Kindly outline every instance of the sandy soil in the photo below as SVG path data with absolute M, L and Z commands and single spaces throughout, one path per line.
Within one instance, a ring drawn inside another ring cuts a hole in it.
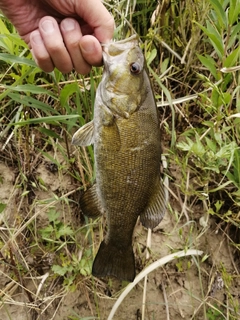
M 151 246 L 151 257 L 149 263 L 173 252 L 187 248 L 201 249 L 207 257 L 204 262 L 192 257 L 178 259 L 151 273 L 148 278 L 147 287 L 145 319 L 156 319 L 160 320 L 173 319 L 203 319 L 204 309 L 208 310 L 210 306 L 230 305 L 229 299 L 235 299 L 235 304 L 240 306 L 239 291 L 239 278 L 235 278 L 239 261 L 234 260 L 233 250 L 229 245 L 220 225 L 210 218 L 205 229 L 200 225 L 199 220 L 203 215 L 203 209 L 201 204 L 195 207 L 188 222 L 184 214 L 179 220 L 181 213 L 181 204 L 172 196 L 170 202 L 171 206 L 162 222 L 152 235 Z M 114 279 L 95 280 L 95 290 L 91 284 L 91 278 L 85 282 L 82 277 L 76 284 L 76 289 L 72 292 L 66 290 L 60 281 L 54 288 L 42 285 L 40 293 L 36 294 L 43 277 L 21 279 L 21 284 L 11 264 L 11 257 L 6 256 L 6 246 L 2 245 L 7 242 L 11 228 L 16 227 L 24 206 L 21 188 L 15 187 L 18 183 L 16 170 L 2 161 L 0 165 L 0 202 L 8 205 L 0 217 L 0 247 L 1 251 L 0 262 L 0 319 L 32 320 L 39 319 L 43 320 L 96 319 L 106 320 L 124 284 Z M 48 225 L 47 219 L 40 200 L 48 199 L 53 193 L 71 192 L 76 187 L 68 175 L 60 175 L 51 171 L 47 165 L 47 160 L 42 159 L 36 167 L 35 176 L 42 179 L 45 184 L 45 190 L 36 188 L 34 198 L 36 205 L 30 214 L 33 215 L 40 211 L 36 219 L 37 228 Z M 131 291 L 118 310 L 114 319 L 119 320 L 141 320 L 143 289 L 143 281 Z M 146 245 L 147 231 L 139 223 L 135 230 L 134 245 L 138 272 L 143 268 L 143 264 L 146 254 Z M 76 227 L 81 225 L 80 219 L 76 214 L 78 206 L 70 205 L 71 211 L 62 204 L 58 209 L 64 211 L 64 219 Z M 21 288 L 25 286 L 39 298 L 30 301 L 26 291 Z M 42 272 L 42 277 L 50 271 L 50 261 Z M 27 256 L 20 259 L 26 259 L 27 265 L 31 265 L 31 259 L 38 258 Z M 224 316 L 212 319 L 224 319 L 227 313 L 223 310 Z M 224 280 L 223 274 L 229 275 Z M 230 276 L 235 280 L 230 282 Z

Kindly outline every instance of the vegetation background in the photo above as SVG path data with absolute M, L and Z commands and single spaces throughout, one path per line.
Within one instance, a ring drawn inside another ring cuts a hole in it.
M 240 0 L 202 0 L 177 1 L 164 0 L 158 3 L 152 0 L 117 0 L 104 2 L 115 18 L 116 26 L 115 39 L 121 39 L 136 33 L 140 36 L 160 114 L 163 152 L 167 165 L 162 170 L 169 180 L 169 193 L 170 197 L 167 222 L 152 235 L 152 248 L 145 244 L 147 231 L 137 226 L 135 240 L 135 251 L 138 272 L 157 259 L 180 249 L 199 248 L 205 253 L 200 259 L 187 258 L 173 262 L 167 268 L 157 271 L 152 278 L 135 288 L 134 296 L 128 297 L 126 310 L 119 313 L 117 319 L 133 319 L 240 319 L 239 277 L 240 265 L 240 210 L 240 96 L 239 92 L 240 74 Z M 82 125 L 92 119 L 95 93 L 97 86 L 101 79 L 102 68 L 94 68 L 89 76 L 83 77 L 75 73 L 65 75 L 56 70 L 49 74 L 44 73 L 36 66 L 26 45 L 18 36 L 13 26 L 1 14 L 0 19 L 0 243 L 0 319 L 106 319 L 116 299 L 126 285 L 111 279 L 99 280 L 91 277 L 91 265 L 105 228 L 104 217 L 94 221 L 83 218 L 78 203 L 79 196 L 94 180 L 94 160 L 92 147 L 75 149 L 70 143 L 73 133 Z M 182 296 L 176 296 L 173 285 L 175 281 L 192 301 L 183 301 Z M 158 297 L 159 285 L 163 296 L 161 302 Z M 151 306 L 145 299 L 152 294 Z M 190 308 L 181 312 L 188 303 Z M 195 291 L 196 287 L 200 290 L 197 297 Z M 179 308 L 173 309 L 175 301 Z M 142 302 L 142 294 L 145 290 L 145 296 Z M 191 288 L 185 285 L 192 282 Z

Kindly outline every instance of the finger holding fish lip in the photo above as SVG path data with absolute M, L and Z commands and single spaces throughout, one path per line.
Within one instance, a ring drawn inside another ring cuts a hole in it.
M 80 42 L 80 45 L 81 51 L 85 61 L 90 65 L 95 66 L 101 66 L 103 63 L 102 59 L 103 57 L 102 53 L 102 49 L 101 45 L 97 39 L 94 36 L 90 35 L 87 35 L 83 36 Z
M 89 73 L 91 69 L 91 63 L 88 63 L 84 58 L 84 52 L 81 48 L 81 42 L 83 38 L 83 36 L 80 27 L 78 23 L 75 19 L 70 18 L 66 18 L 61 22 L 60 27 L 63 37 L 63 39 L 70 57 L 74 68 L 78 73 L 85 74 Z M 90 51 L 97 51 L 92 49 L 93 46 L 92 46 L 91 42 L 87 44 L 87 51 L 85 54 L 86 57 L 88 52 L 90 57 Z

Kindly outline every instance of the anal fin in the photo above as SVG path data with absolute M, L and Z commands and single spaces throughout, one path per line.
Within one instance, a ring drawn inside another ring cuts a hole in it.
M 155 187 L 153 188 L 153 192 L 145 209 L 141 214 L 140 216 L 140 220 L 143 226 L 147 228 L 153 229 L 154 228 L 160 223 L 164 216 L 166 209 L 166 201 L 167 203 L 166 197 L 165 188 L 161 179 L 159 175 L 159 179 L 157 179 Z

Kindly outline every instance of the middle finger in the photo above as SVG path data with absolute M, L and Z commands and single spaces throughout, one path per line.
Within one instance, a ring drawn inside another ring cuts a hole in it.
M 66 46 L 71 57 L 74 67 L 77 72 L 82 74 L 86 74 L 91 70 L 91 66 L 85 61 L 82 55 L 80 47 L 80 41 L 82 37 L 82 33 L 78 22 L 74 19 L 70 18 L 66 18 L 61 22 L 60 26 L 64 40 Z

